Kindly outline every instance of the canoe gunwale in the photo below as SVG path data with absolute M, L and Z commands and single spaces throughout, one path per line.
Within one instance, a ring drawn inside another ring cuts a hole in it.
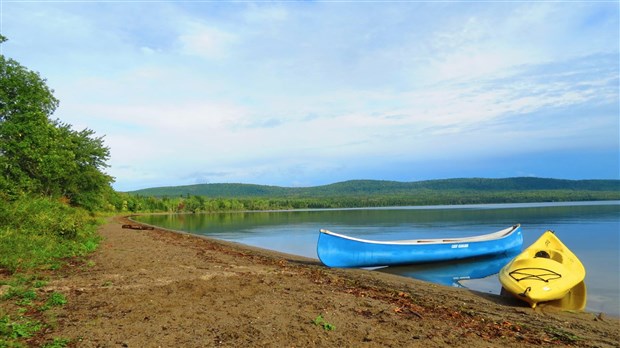
M 487 234 L 467 237 L 448 238 L 450 239 L 443 238 L 427 239 L 406 240 L 384 241 L 370 240 L 348 236 L 332 232 L 326 229 L 320 229 L 320 233 L 331 235 L 337 237 L 359 242 L 371 244 L 392 245 L 418 245 L 441 244 L 469 243 L 474 242 L 480 242 L 497 240 L 508 237 L 512 234 L 519 230 L 520 224 L 516 224 L 511 227 L 495 232 Z

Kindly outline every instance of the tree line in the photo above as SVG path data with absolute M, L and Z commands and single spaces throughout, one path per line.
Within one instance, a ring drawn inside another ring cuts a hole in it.
M 329 196 L 320 198 L 312 197 L 273 197 L 269 198 L 261 197 L 232 198 L 191 195 L 172 197 L 159 197 L 123 194 L 116 196 L 113 204 L 116 211 L 139 213 L 159 212 L 182 213 L 282 210 L 301 209 L 328 209 L 403 206 L 440 205 L 486 204 L 495 203 L 561 202 L 570 201 L 620 200 L 620 192 L 614 191 L 537 190 L 523 191 L 462 191 L 428 190 L 411 195 Z
M 156 187 L 127 192 L 136 195 L 162 197 L 166 196 L 170 197 L 188 195 L 229 198 L 246 197 L 261 197 L 265 198 L 278 197 L 315 197 L 319 198 L 335 196 L 352 196 L 356 197 L 364 195 L 395 196 L 411 195 L 428 190 L 435 191 L 449 191 L 456 192 L 477 191 L 530 191 L 543 190 L 600 191 L 620 191 L 620 180 L 569 180 L 529 177 L 514 177 L 512 178 L 468 178 L 444 179 L 409 182 L 403 182 L 379 180 L 353 180 L 312 187 L 285 187 L 261 185 L 226 183 L 188 185 L 182 186 Z

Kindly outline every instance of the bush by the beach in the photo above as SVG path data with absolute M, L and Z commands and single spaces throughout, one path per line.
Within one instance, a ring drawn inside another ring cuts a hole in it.
M 98 242 L 94 213 L 106 208 L 106 194 L 113 191 L 110 184 L 114 179 L 102 170 L 108 166 L 109 150 L 104 144 L 102 137 L 96 137 L 94 131 L 87 129 L 77 131 L 67 124 L 51 117 L 60 102 L 53 96 L 53 90 L 48 87 L 44 78 L 12 59 L 0 54 L 0 269 L 12 272 L 31 269 L 57 267 L 62 259 L 82 255 L 95 250 Z M 7 40 L 0 34 L 0 45 Z
M 54 268 L 59 266 L 63 259 L 84 255 L 95 250 L 98 244 L 99 238 L 96 232 L 97 219 L 84 209 L 72 207 L 61 201 L 48 198 L 36 197 L 28 197 L 9 202 L 0 205 L 0 268 L 13 272 L 37 268 Z

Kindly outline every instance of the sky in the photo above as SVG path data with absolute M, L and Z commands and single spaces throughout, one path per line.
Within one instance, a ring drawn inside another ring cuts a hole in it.
M 75 130 L 92 129 L 111 150 L 106 172 L 116 178 L 113 187 L 121 192 L 151 187 L 214 183 L 246 183 L 292 187 L 315 186 L 356 179 L 409 181 L 470 177 L 497 178 L 527 176 L 567 179 L 620 179 L 619 44 L 619 1 L 119 1 L 36 1 L 0 0 L 0 33 L 10 40 L 1 45 L 1 53 L 43 76 L 61 104 L 52 117 L 71 124 Z

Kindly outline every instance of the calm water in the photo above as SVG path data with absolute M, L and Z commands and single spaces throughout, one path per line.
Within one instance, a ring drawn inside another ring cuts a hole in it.
M 620 316 L 620 201 L 606 202 L 511 204 L 417 207 L 269 212 L 248 212 L 232 213 L 142 216 L 137 219 L 143 222 L 167 228 L 185 231 L 210 237 L 317 259 L 316 244 L 320 228 L 367 239 L 383 240 L 465 236 L 494 232 L 517 223 L 523 224 L 524 247 L 528 246 L 546 230 L 551 229 L 582 261 L 587 271 L 586 282 L 588 293 L 587 310 Z M 463 286 L 475 290 L 499 294 L 500 286 L 496 274 L 501 267 L 507 263 L 510 257 L 472 260 L 465 262 L 402 267 L 389 267 L 378 271 L 389 272 L 446 285 Z

